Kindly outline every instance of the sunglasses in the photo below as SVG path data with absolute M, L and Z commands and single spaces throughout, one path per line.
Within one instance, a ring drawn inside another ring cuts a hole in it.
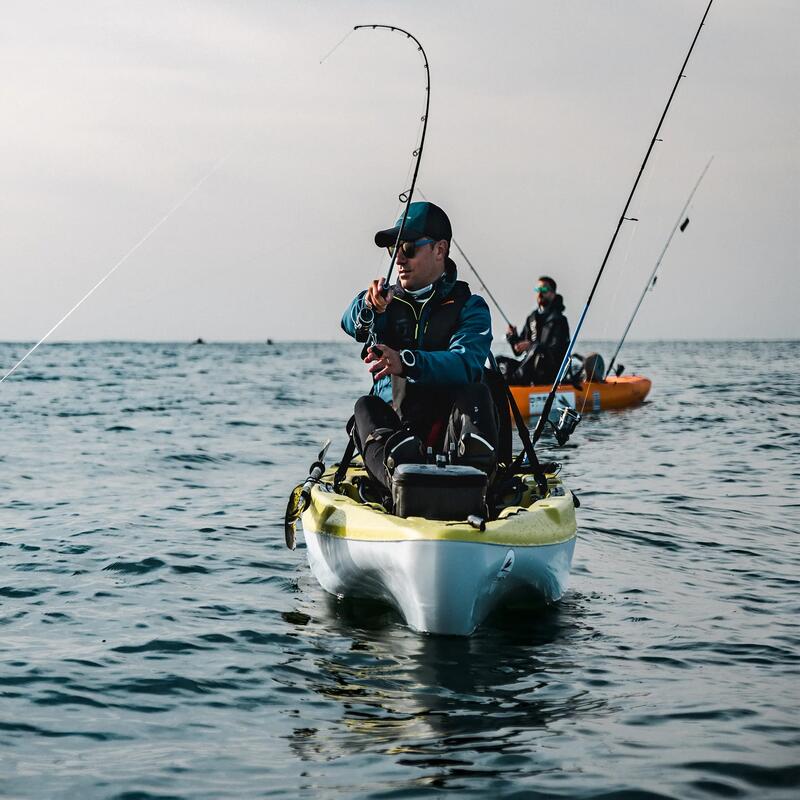
M 546 286 L 538 286 L 534 287 L 534 292 L 542 294 L 547 293 L 553 291 L 552 287 Z
M 400 243 L 399 248 L 407 259 L 411 259 L 415 257 L 417 248 L 423 244 L 434 243 L 436 240 L 429 238 L 423 238 L 413 241 L 404 241 Z M 394 255 L 394 245 L 387 248 L 391 256 Z

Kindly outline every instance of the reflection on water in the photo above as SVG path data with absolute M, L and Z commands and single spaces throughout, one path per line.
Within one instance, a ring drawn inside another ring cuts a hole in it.
M 607 700 L 581 685 L 570 686 L 570 677 L 581 669 L 571 656 L 571 640 L 588 635 L 581 596 L 574 595 L 569 602 L 539 608 L 498 612 L 480 632 L 470 638 L 418 635 L 403 628 L 400 617 L 388 606 L 375 602 L 338 600 L 326 595 L 316 611 L 325 613 L 317 622 L 326 629 L 353 639 L 350 648 L 314 660 L 314 675 L 306 686 L 339 708 L 339 720 L 324 729 L 297 728 L 288 736 L 292 749 L 301 759 L 322 762 L 367 752 L 395 757 L 397 763 L 435 774 L 434 785 L 442 787 L 463 776 L 510 776 L 515 770 L 513 762 L 534 747 L 534 741 L 547 737 L 550 726 L 561 720 L 607 713 Z M 298 611 L 304 623 L 311 619 Z

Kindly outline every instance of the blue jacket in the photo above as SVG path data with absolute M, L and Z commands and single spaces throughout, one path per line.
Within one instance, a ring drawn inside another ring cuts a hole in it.
M 423 306 L 418 327 L 418 343 L 421 348 L 413 350 L 417 361 L 413 367 L 407 367 L 404 376 L 411 382 L 421 384 L 446 385 L 481 382 L 484 364 L 489 354 L 492 340 L 491 312 L 483 298 L 473 294 L 466 301 L 459 316 L 456 331 L 452 334 L 447 350 L 426 350 L 422 349 L 424 327 L 435 304 L 427 303 Z M 341 321 L 342 328 L 349 335 L 355 338 L 357 318 L 365 302 L 366 290 L 358 294 L 345 311 Z M 434 285 L 434 295 L 444 299 L 453 291 L 457 277 L 456 265 L 448 258 L 446 272 Z M 392 401 L 392 388 L 391 375 L 378 380 L 375 389 L 376 394 L 387 402 Z M 375 317 L 375 331 L 380 344 L 385 328 L 387 315 L 382 314 Z

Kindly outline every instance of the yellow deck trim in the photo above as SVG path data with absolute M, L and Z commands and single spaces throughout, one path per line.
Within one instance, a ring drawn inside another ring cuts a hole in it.
M 487 543 L 512 546 L 540 546 L 564 543 L 576 537 L 577 526 L 572 495 L 567 489 L 563 496 L 549 497 L 534 504 L 530 509 L 520 506 L 509 507 L 503 511 L 499 519 L 487 523 L 484 533 L 465 523 L 413 518 L 401 518 L 387 513 L 379 507 L 358 502 L 345 495 L 336 494 L 324 484 L 312 488 L 310 506 L 302 516 L 304 530 L 323 535 L 350 540 L 394 542 L 403 541 L 454 541 Z M 329 470 L 323 477 L 323 481 L 332 481 L 333 471 Z M 551 478 L 550 486 L 561 485 L 557 478 Z

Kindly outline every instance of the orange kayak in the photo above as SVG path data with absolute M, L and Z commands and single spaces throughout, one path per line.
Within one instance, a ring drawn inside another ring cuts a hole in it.
M 551 416 L 567 405 L 581 413 L 629 407 L 641 403 L 646 397 L 651 387 L 651 379 L 635 375 L 624 375 L 619 377 L 610 377 L 601 382 L 584 382 L 579 390 L 570 384 L 562 384 L 554 400 Z M 544 385 L 538 386 L 510 386 L 511 392 L 518 407 L 523 416 L 539 417 L 551 387 Z

